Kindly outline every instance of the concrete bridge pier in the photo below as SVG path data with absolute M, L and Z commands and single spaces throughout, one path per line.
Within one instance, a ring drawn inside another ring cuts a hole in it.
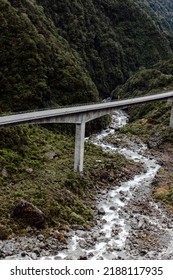
M 75 143 L 74 163 L 74 171 L 77 172 L 82 172 L 83 170 L 84 151 L 84 147 L 85 131 L 85 122 L 80 122 L 82 123 L 77 123 L 76 126 Z
M 170 117 L 170 121 L 169 126 L 173 128 L 173 102 L 172 104 Z

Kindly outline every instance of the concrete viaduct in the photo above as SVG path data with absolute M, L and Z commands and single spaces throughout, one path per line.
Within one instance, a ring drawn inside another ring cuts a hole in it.
M 141 104 L 149 102 L 168 101 L 173 102 L 173 91 L 168 91 L 170 92 L 161 93 L 153 95 L 122 100 L 87 105 L 83 105 L 71 107 L 55 109 L 49 109 L 37 111 L 14 114 L 2 116 L 0 118 L 0 127 L 8 127 L 20 125 L 25 124 L 34 124 L 57 123 L 72 123 L 76 124 L 75 146 L 74 161 L 74 172 L 83 172 L 84 150 L 85 127 L 85 123 L 97 118 L 107 114 L 111 114 L 116 109 L 121 109 L 126 108 L 133 105 Z M 173 127 L 173 106 L 172 104 L 170 119 L 170 126 Z

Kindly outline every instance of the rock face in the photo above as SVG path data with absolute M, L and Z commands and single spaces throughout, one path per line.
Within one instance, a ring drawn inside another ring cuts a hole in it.
M 43 212 L 31 203 L 28 202 L 24 200 L 20 200 L 14 208 L 13 210 L 12 217 L 16 219 L 19 219 L 28 224 L 35 227 L 40 228 L 44 226 L 45 222 L 45 216 Z

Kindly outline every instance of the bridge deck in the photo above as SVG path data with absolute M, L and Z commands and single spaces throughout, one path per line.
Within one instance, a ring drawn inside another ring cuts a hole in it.
M 84 147 L 85 127 L 85 123 L 91 120 L 99 117 L 106 114 L 113 112 L 113 110 L 131 106 L 132 105 L 142 104 L 148 102 L 153 102 L 165 100 L 169 100 L 173 103 L 173 90 L 168 92 L 147 96 L 134 98 L 103 103 L 104 102 L 95 104 L 85 105 L 64 108 L 54 109 L 50 109 L 38 111 L 21 113 L 17 114 L 9 115 L 0 117 L 0 127 L 12 126 L 19 125 L 27 123 L 46 123 L 50 122 L 55 123 L 60 123 L 64 122 L 69 123 L 76 123 L 75 149 L 74 164 L 74 171 L 83 172 Z M 173 127 L 173 107 L 172 105 L 170 121 L 170 126 Z
M 86 105 L 77 106 L 64 108 L 52 109 L 43 110 L 39 111 L 27 112 L 11 115 L 5 116 L 0 117 L 0 126 L 5 126 L 11 124 L 11 125 L 15 125 L 24 123 L 29 122 L 33 120 L 36 122 L 37 118 L 40 122 L 41 119 L 47 118 L 46 119 L 58 116 L 72 115 L 72 114 L 88 112 L 93 111 L 97 111 L 114 108 L 117 109 L 127 106 L 135 105 L 144 103 L 149 102 L 160 101 L 165 100 L 171 98 L 173 98 L 173 91 L 168 91 L 170 92 L 163 93 L 147 96 L 128 99 L 116 101 L 113 101 L 105 103 L 101 103 Z

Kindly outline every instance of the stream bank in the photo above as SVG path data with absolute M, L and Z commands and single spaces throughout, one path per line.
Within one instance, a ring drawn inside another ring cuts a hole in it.
M 123 112 L 119 111 L 114 114 L 112 123 L 110 128 L 98 135 L 93 136 L 86 140 L 102 147 L 102 149 L 112 153 L 118 152 L 135 161 L 143 166 L 143 171 L 126 182 L 125 177 L 121 184 L 114 185 L 110 185 L 108 189 L 102 190 L 98 193 L 95 214 L 95 226 L 88 230 L 81 226 L 74 226 L 72 230 L 67 231 L 66 235 L 68 242 L 63 244 L 58 243 L 57 239 L 52 237 L 46 238 L 38 233 L 37 237 L 27 238 L 23 237 L 12 240 L 0 242 L 0 250 L 3 258 L 8 259 L 107 259 L 172 259 L 173 243 L 173 217 L 172 213 L 167 211 L 163 206 L 155 202 L 152 195 L 153 189 L 152 181 L 153 183 L 160 167 L 155 159 L 157 154 L 152 151 L 148 150 L 147 146 L 143 144 L 140 140 L 135 138 L 131 140 L 126 137 L 114 135 L 114 130 L 126 123 L 128 118 Z
M 127 122 L 127 116 L 121 111 L 117 111 L 113 117 L 113 122 L 108 130 L 104 131 L 99 135 L 91 137 L 88 141 L 100 146 L 107 152 L 118 152 L 133 160 L 142 164 L 144 168 L 144 172 L 134 176 L 134 178 L 126 182 L 122 182 L 120 186 L 112 186 L 112 188 L 101 192 L 97 199 L 96 226 L 89 231 L 78 229 L 70 233 L 69 242 L 67 248 L 51 258 L 61 259 L 144 259 L 171 259 L 173 256 L 172 252 L 173 250 L 173 217 L 172 213 L 167 211 L 164 207 L 153 199 L 153 184 L 154 179 L 157 175 L 160 166 L 155 159 L 155 154 L 150 152 L 148 148 L 138 139 L 133 139 L 132 141 L 125 136 L 118 136 L 114 134 L 114 130 L 119 128 Z M 107 137 L 115 140 L 116 145 L 107 142 Z

